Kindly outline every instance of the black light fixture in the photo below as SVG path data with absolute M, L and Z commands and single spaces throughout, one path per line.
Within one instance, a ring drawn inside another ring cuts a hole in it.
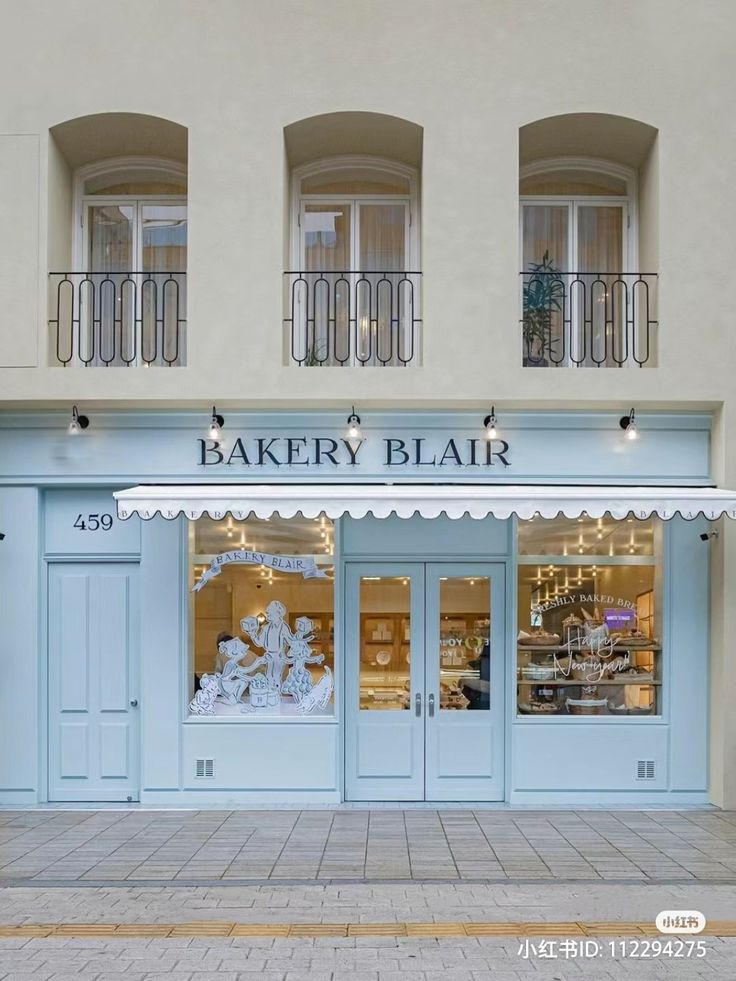
M 76 404 L 72 408 L 72 418 L 68 428 L 69 435 L 77 435 L 89 427 L 89 420 L 88 416 L 79 413 Z
M 497 421 L 495 410 L 495 406 L 492 406 L 490 415 L 486 416 L 483 423 L 486 431 L 486 438 L 490 440 L 498 438 Z
M 210 426 L 208 432 L 208 438 L 214 441 L 222 442 L 223 438 L 222 430 L 224 426 L 224 418 L 222 415 L 217 413 L 216 406 L 213 405 Z
M 635 409 L 632 407 L 629 414 L 621 417 L 619 421 L 619 425 L 624 431 L 626 439 L 635 440 L 638 438 L 638 429 L 635 417 Z
M 355 439 L 359 439 L 361 436 L 361 428 L 360 430 L 361 420 L 360 418 L 356 413 L 354 404 L 352 410 L 347 419 L 347 432 L 348 438 Z

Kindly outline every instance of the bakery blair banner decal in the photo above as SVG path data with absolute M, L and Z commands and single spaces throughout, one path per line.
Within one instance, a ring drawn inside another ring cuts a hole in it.
M 396 471 L 404 469 L 421 470 L 504 468 L 510 467 L 510 445 L 503 439 L 413 436 L 368 438 L 336 438 L 321 436 L 278 436 L 240 436 L 222 440 L 199 438 L 197 464 L 204 468 L 263 469 L 286 468 L 319 468 L 354 472 L 364 466 L 371 470 L 378 466 Z
M 192 588 L 192 592 L 198 592 L 210 581 L 219 575 L 225 565 L 236 564 L 256 565 L 276 570 L 283 573 L 301 574 L 304 579 L 327 578 L 326 573 L 317 567 L 315 558 L 310 556 L 292 556 L 276 555 L 247 550 L 233 550 L 216 555 L 209 566 Z

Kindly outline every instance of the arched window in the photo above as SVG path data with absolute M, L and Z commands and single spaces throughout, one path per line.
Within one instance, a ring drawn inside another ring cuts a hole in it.
M 76 268 L 97 272 L 150 271 L 185 271 L 187 244 L 187 174 L 185 166 L 175 162 L 145 158 L 123 158 L 98 162 L 79 169 L 76 181 L 77 215 Z
M 127 157 L 91 163 L 76 170 L 73 238 L 75 278 L 69 297 L 78 301 L 79 338 L 76 352 L 71 345 L 61 344 L 78 361 L 87 365 L 130 365 L 135 364 L 180 365 L 185 363 L 187 236 L 187 169 L 183 163 L 147 157 Z
M 292 222 L 291 247 L 292 279 L 292 353 L 300 364 L 405 364 L 414 359 L 414 326 L 418 319 L 418 180 L 415 168 L 374 156 L 331 157 L 296 168 L 292 176 Z
M 629 334 L 625 304 L 627 293 L 635 286 L 626 279 L 637 268 L 636 205 L 636 172 L 626 166 L 589 158 L 554 158 L 523 165 L 519 180 L 521 264 L 526 286 L 532 285 L 532 296 L 526 294 L 525 325 L 525 359 L 533 364 L 536 356 L 543 362 L 589 365 L 615 363 L 625 359 Z M 530 337 L 538 326 L 529 313 L 535 302 L 534 289 L 551 302 L 551 322 L 548 329 L 546 352 L 542 336 Z
M 295 268 L 313 271 L 398 272 L 417 267 L 416 202 L 416 171 L 408 166 L 372 157 L 335 157 L 310 163 L 294 172 L 295 234 L 291 237 Z

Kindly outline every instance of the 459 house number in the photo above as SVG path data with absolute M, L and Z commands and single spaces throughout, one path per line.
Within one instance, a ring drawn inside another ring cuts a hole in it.
M 73 527 L 79 531 L 84 532 L 86 531 L 93 532 L 101 531 L 108 532 L 113 528 L 113 516 L 108 513 L 91 513 L 87 514 L 79 513 L 74 522 Z

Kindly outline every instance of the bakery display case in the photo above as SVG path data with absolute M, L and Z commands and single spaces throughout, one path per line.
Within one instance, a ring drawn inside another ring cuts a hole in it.
M 516 660 L 517 715 L 522 716 L 604 716 L 610 719 L 661 715 L 663 711 L 663 683 L 665 663 L 660 630 L 662 583 L 662 537 L 659 519 L 581 518 L 574 520 L 562 518 L 520 522 L 520 560 L 518 570 L 518 626 Z
M 583 639 L 562 644 L 536 643 L 533 634 L 519 640 L 517 648 L 517 708 L 520 715 L 587 715 L 636 716 L 661 714 L 661 646 L 653 640 L 634 638 L 617 638 L 604 644 L 594 641 L 592 646 Z

